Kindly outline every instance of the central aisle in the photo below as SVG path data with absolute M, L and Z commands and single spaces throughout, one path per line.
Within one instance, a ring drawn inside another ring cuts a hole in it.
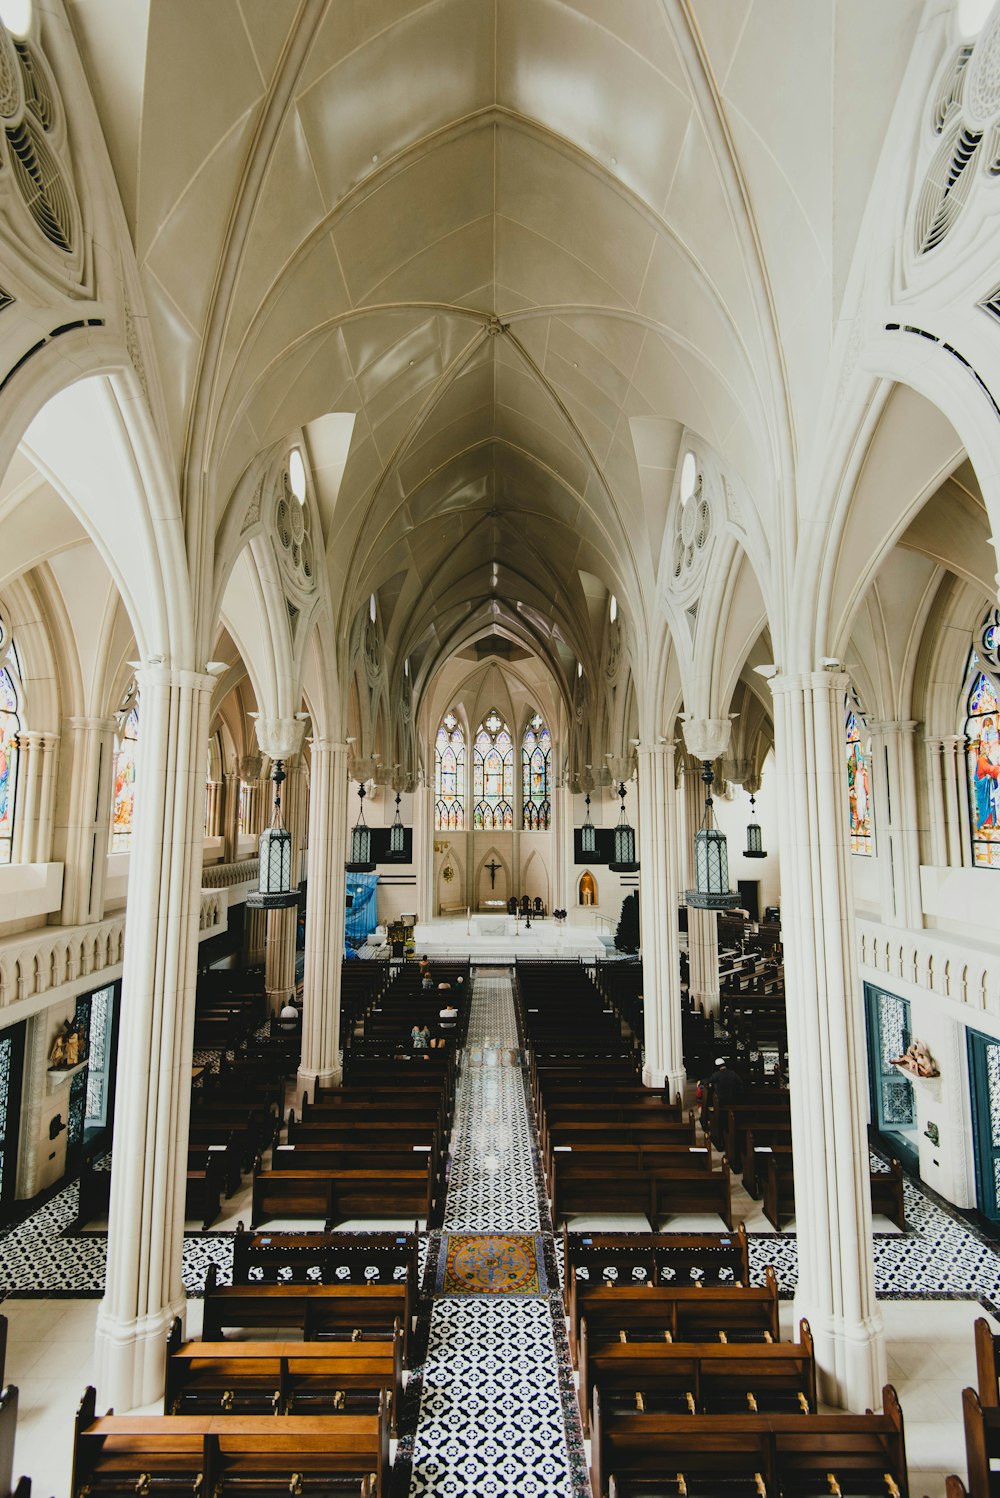
M 550 1224 L 535 1185 L 534 1132 L 526 1102 L 511 985 L 505 971 L 475 977 L 466 1048 L 461 1060 L 449 1183 L 412 1461 L 411 1498 L 575 1498 L 590 1491 L 579 1427 L 576 1421 L 558 1285 L 547 1286 L 545 1264 L 554 1265 Z

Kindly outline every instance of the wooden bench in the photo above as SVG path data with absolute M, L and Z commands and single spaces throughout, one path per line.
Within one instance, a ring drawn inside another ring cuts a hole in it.
M 983 1316 L 975 1321 L 974 1332 L 979 1400 L 984 1409 L 1000 1405 L 1000 1338 L 994 1334 L 988 1322 Z
M 767 1159 L 774 1150 L 791 1150 L 792 1140 L 790 1123 L 765 1125 L 758 1127 L 748 1128 L 744 1131 L 741 1143 L 742 1177 L 744 1189 L 755 1198 L 759 1198 L 763 1193 Z
M 982 1403 L 975 1389 L 967 1388 L 962 1392 L 963 1414 L 967 1462 L 969 1498 L 995 1498 L 1000 1489 L 1000 1475 L 991 1469 L 991 1461 L 1000 1458 L 1000 1405 Z
M 223 1158 L 204 1150 L 198 1156 L 204 1163 L 198 1168 L 193 1168 L 190 1162 L 186 1175 L 185 1217 L 202 1223 L 203 1230 L 208 1230 L 220 1213 L 222 1196 L 226 1182 L 225 1163 Z M 79 1182 L 78 1212 L 76 1226 L 78 1230 L 94 1219 L 107 1219 L 110 1210 L 111 1170 L 95 1169 L 91 1162 L 84 1161 L 81 1168 Z
M 233 1240 L 233 1284 L 295 1282 L 302 1283 L 407 1284 L 417 1284 L 419 1239 L 418 1234 L 380 1231 L 355 1234 L 285 1232 L 253 1233 L 238 1229 Z
M 0 1377 L 0 1493 L 6 1495 L 10 1493 L 13 1487 L 14 1454 L 19 1392 L 15 1385 L 3 1385 Z M 4 1343 L 6 1339 L 6 1318 L 1 1318 L 4 1323 Z
M 393 1337 L 382 1341 L 323 1343 L 183 1341 L 180 1318 L 175 1319 L 168 1336 L 165 1372 L 164 1414 L 270 1414 L 377 1413 L 379 1392 L 384 1390 L 389 1400 L 391 1432 L 395 1435 L 402 1389 L 402 1328 L 397 1317 Z
M 423 1166 L 410 1169 L 384 1169 L 373 1167 L 335 1171 L 286 1168 L 279 1164 L 271 1170 L 255 1170 L 253 1183 L 252 1216 L 254 1227 L 273 1217 L 321 1218 L 329 1229 L 335 1222 L 351 1218 L 432 1218 L 435 1181 L 426 1158 Z
M 707 1213 L 719 1215 L 728 1228 L 733 1231 L 730 1175 L 724 1158 L 721 1170 L 713 1171 L 706 1151 L 703 1165 L 696 1167 L 663 1153 L 652 1163 L 630 1172 L 621 1165 L 617 1167 L 580 1165 L 572 1161 L 572 1156 L 553 1155 L 549 1178 L 553 1218 L 556 1223 L 569 1216 L 604 1212 L 633 1212 L 645 1215 L 654 1233 L 661 1217 L 685 1213 Z
M 403 1356 L 406 1363 L 415 1291 L 409 1283 L 364 1286 L 348 1284 L 318 1285 L 301 1284 L 218 1286 L 215 1264 L 208 1266 L 204 1293 L 203 1332 L 205 1341 L 221 1341 L 225 1329 L 262 1330 L 277 1328 L 301 1329 L 305 1340 L 335 1339 L 340 1340 L 390 1339 L 397 1319 L 402 1326 L 404 1339 Z
M 568 1311 L 570 1300 L 570 1282 L 579 1277 L 583 1285 L 597 1285 L 609 1281 L 618 1284 L 702 1283 L 703 1284 L 749 1284 L 749 1259 L 747 1233 L 742 1223 L 733 1235 L 691 1234 L 570 1233 L 563 1224 L 564 1303 Z
M 735 1340 L 779 1340 L 777 1282 L 771 1265 L 766 1267 L 764 1287 L 683 1285 L 629 1286 L 585 1285 L 575 1278 L 570 1285 L 569 1328 L 574 1365 L 577 1361 L 580 1320 L 586 1316 L 592 1336 L 638 1337 L 641 1341 L 664 1340 L 668 1332 L 672 1341 L 701 1341 L 718 1339 L 720 1333 Z
M 389 1489 L 389 1423 L 383 1395 L 378 1413 L 371 1416 L 115 1416 L 95 1417 L 95 1390 L 86 1391 L 77 1416 L 73 1459 L 72 1498 L 153 1492 L 162 1483 L 164 1490 L 216 1496 L 237 1491 L 246 1498 L 261 1498 L 265 1495 L 346 1493 L 378 1498 Z
M 595 1498 L 604 1498 L 611 1491 L 619 1498 L 653 1489 L 656 1493 L 718 1494 L 728 1480 L 761 1478 L 757 1491 L 765 1494 L 821 1492 L 909 1498 L 902 1415 L 895 1391 L 890 1384 L 883 1389 L 884 1414 L 801 1414 L 689 1415 L 602 1412 L 601 1387 L 594 1384 L 591 1409 L 592 1486 Z
M 764 1157 L 763 1206 L 764 1215 L 779 1232 L 782 1218 L 794 1215 L 794 1177 L 791 1151 L 773 1150 L 770 1155 Z M 873 1171 L 869 1172 L 872 1211 L 886 1216 L 901 1230 L 905 1230 L 902 1166 L 898 1160 L 893 1160 L 889 1171 Z
M 747 1344 L 712 1342 L 621 1341 L 619 1337 L 594 1341 L 585 1316 L 581 1321 L 579 1337 L 579 1401 L 586 1431 L 593 1384 L 601 1385 L 606 1411 L 624 1394 L 639 1409 L 651 1400 L 671 1399 L 678 1404 L 678 1412 L 707 1413 L 774 1411 L 782 1408 L 810 1413 L 816 1410 L 816 1378 L 813 1342 L 807 1320 L 800 1321 L 800 1341 Z

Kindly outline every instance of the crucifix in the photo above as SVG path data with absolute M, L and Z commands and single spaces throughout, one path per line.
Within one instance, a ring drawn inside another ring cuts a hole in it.
M 495 879 L 496 873 L 502 866 L 493 859 L 484 867 L 489 871 L 491 882 L 491 889 L 495 889 Z

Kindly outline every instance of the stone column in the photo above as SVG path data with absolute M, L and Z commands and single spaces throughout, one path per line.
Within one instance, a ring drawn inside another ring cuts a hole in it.
M 287 766 L 299 753 L 304 733 L 304 722 L 296 718 L 268 719 L 261 715 L 257 720 L 257 735 L 262 750 L 273 763 L 281 759 L 286 765 L 286 780 L 282 788 L 282 815 L 284 824 L 291 836 L 291 888 L 298 889 L 302 838 L 302 818 L 305 794 L 305 769 L 299 765 Z M 265 990 L 270 1013 L 277 1013 L 295 993 L 295 945 L 298 917 L 298 906 L 266 912 L 265 965 Z M 270 807 L 262 820 L 262 830 L 271 823 Z M 274 799 L 272 786 L 271 807 Z
M 345 920 L 345 848 L 347 813 L 347 745 L 322 739 L 311 740 L 310 851 L 309 912 L 307 916 L 301 1063 L 298 1074 L 298 1091 L 312 1091 L 317 1082 L 321 1087 L 339 1086 L 342 1079 L 340 1056 L 340 1002 Z
M 948 818 L 949 850 L 949 863 L 954 867 L 973 867 L 972 830 L 968 788 L 967 741 L 964 735 L 947 736 L 943 741 L 945 761 L 944 777 Z
M 136 774 L 136 817 L 132 840 L 128 892 L 128 932 L 125 943 L 106 1286 L 96 1325 L 97 1386 L 102 1409 L 112 1404 L 118 1413 L 155 1400 L 163 1391 L 163 1341 L 172 1318 L 185 1312 L 186 1300 L 181 1275 L 204 816 L 205 765 L 209 712 L 214 677 L 187 671 L 152 666 L 137 672 L 142 715 Z
M 64 925 L 84 924 L 103 917 L 107 858 L 110 835 L 111 802 L 114 770 L 114 737 L 117 726 L 115 718 L 77 717 L 69 720 L 71 732 L 70 782 L 65 812 L 57 812 L 57 834 L 64 847 L 65 868 L 61 917 Z
M 206 804 L 205 837 L 215 838 L 221 835 L 222 817 L 221 799 L 223 790 L 223 782 L 208 781 L 206 785 Z
M 830 671 L 773 678 L 782 886 L 782 935 L 785 957 L 798 1258 L 795 1318 L 808 1317 L 814 1337 L 824 1400 L 858 1411 L 879 1406 L 886 1373 L 884 1335 L 874 1287 L 867 1131 L 866 1056 L 855 948 L 845 757 L 843 751 L 843 702 L 849 679 L 844 672 Z
M 675 744 L 638 745 L 638 792 L 640 823 L 640 868 L 639 889 L 645 1037 L 644 1082 L 650 1087 L 668 1086 L 671 1095 L 683 1094 L 686 1078 L 683 1061 L 677 908 L 677 873 L 676 840 L 668 809 L 673 801 Z
M 223 862 L 227 864 L 238 860 L 240 778 L 235 766 L 231 772 L 226 774 L 224 780 L 224 793 L 222 815 Z
M 570 910 L 573 897 L 574 875 L 574 837 L 573 792 L 565 780 L 555 786 L 552 804 L 552 837 L 554 841 L 554 875 L 552 885 L 552 902 L 549 917 L 555 909 Z
M 23 730 L 17 734 L 17 793 L 12 856 L 12 862 L 27 864 L 48 861 L 51 835 L 51 799 L 53 787 L 53 750 L 58 741 L 57 736 L 43 732 Z
M 873 762 L 877 754 L 877 773 L 873 774 L 876 800 L 875 828 L 881 876 L 882 918 L 885 923 L 920 930 L 923 924 L 920 891 L 920 834 L 914 756 L 916 721 L 908 720 L 872 724 Z
M 944 745 L 941 737 L 928 737 L 926 741 L 928 768 L 928 803 L 930 826 L 930 858 L 935 867 L 946 867 L 948 862 L 948 850 L 943 757 Z
M 717 1017 L 720 1007 L 717 912 L 699 908 L 688 905 L 689 998 L 692 1004 L 701 1007 L 708 1016 Z M 686 888 L 695 887 L 694 836 L 702 824 L 704 812 L 705 787 L 700 777 L 701 769 L 699 762 L 692 760 L 684 765 L 684 788 L 686 832 L 685 838 Z

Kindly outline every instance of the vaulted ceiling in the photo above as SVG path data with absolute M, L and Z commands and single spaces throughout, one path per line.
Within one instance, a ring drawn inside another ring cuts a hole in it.
M 596 577 L 638 618 L 653 608 L 668 499 L 685 426 L 720 451 L 773 525 L 780 451 L 806 442 L 863 206 L 921 7 L 912 0 L 403 0 L 70 0 L 69 11 L 86 62 L 140 264 L 179 482 L 192 502 L 191 473 L 207 473 L 217 522 L 241 474 L 260 451 L 303 429 L 320 499 L 329 575 L 342 629 L 374 589 L 392 599 L 387 648 L 437 661 L 489 628 L 592 667 L 601 650 L 586 579 Z

